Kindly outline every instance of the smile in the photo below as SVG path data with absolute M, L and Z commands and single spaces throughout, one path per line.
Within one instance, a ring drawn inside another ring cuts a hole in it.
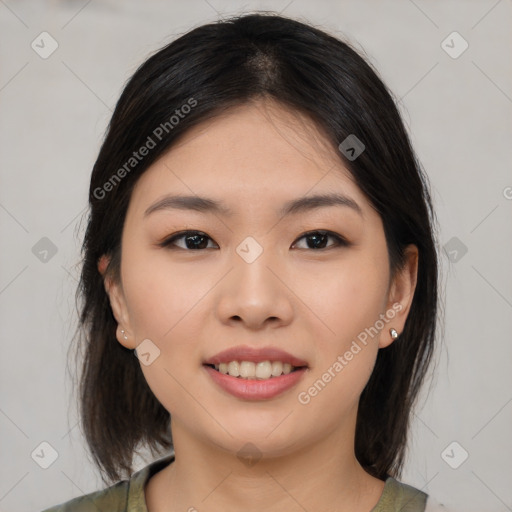
M 255 348 L 247 346 L 236 346 L 223 351 L 203 361 L 203 367 L 214 384 L 223 391 L 234 397 L 245 400 L 267 400 L 278 396 L 296 386 L 309 368 L 308 363 L 304 360 L 290 354 L 276 347 L 265 347 Z
M 231 361 L 228 363 L 222 363 L 213 365 L 214 368 L 222 374 L 243 379 L 254 379 L 263 380 L 278 377 L 282 375 L 286 375 L 300 368 L 293 366 L 289 363 L 284 363 L 281 361 L 270 361 L 265 361 L 256 362 L 248 361 Z

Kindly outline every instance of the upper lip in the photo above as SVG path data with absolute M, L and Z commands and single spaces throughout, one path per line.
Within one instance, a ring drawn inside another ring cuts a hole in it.
M 307 362 L 297 357 L 296 357 L 281 349 L 273 347 L 269 347 L 253 348 L 249 346 L 236 346 L 222 351 L 204 361 L 204 364 L 213 364 L 228 363 L 232 361 L 248 361 L 252 362 L 271 361 L 280 361 L 284 363 L 288 363 L 295 367 L 308 366 Z

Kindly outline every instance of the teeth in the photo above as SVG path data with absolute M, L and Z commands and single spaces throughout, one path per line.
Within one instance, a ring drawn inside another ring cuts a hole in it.
M 278 376 L 282 374 L 283 370 L 283 363 L 282 363 L 279 361 L 275 361 L 273 362 L 272 363 L 272 376 Z
M 240 366 L 238 362 L 236 361 L 231 361 L 227 366 L 228 374 L 232 376 L 237 377 L 240 375 Z
M 240 364 L 240 377 L 245 378 L 254 378 L 256 374 L 255 363 L 253 362 L 242 361 Z
M 255 371 L 255 377 L 258 379 L 269 379 L 272 375 L 272 365 L 269 361 L 265 361 L 263 362 L 259 362 L 256 364 Z
M 248 361 L 232 361 L 228 363 L 214 364 L 215 369 L 221 373 L 236 377 L 247 379 L 256 379 L 261 380 L 288 374 L 295 368 L 289 363 L 284 363 L 280 361 L 263 361 L 256 363 Z

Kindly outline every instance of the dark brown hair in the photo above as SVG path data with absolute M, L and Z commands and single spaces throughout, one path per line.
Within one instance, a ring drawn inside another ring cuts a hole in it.
M 83 263 L 77 297 L 80 303 L 79 346 L 81 350 L 80 405 L 81 425 L 91 452 L 105 482 L 131 475 L 133 456 L 140 445 L 150 448 L 153 454 L 171 448 L 170 415 L 149 389 L 136 356 L 116 340 L 116 324 L 97 264 L 103 254 L 111 257 L 106 274 L 119 281 L 121 234 L 132 190 L 139 177 L 189 129 L 231 108 L 261 97 L 272 99 L 293 110 L 307 115 L 322 131 L 382 219 L 393 273 L 404 264 L 404 247 L 414 243 L 420 251 L 417 284 L 408 318 L 399 339 L 378 353 L 374 370 L 360 398 L 355 437 L 355 454 L 366 471 L 378 478 L 399 477 L 403 466 L 411 411 L 433 355 L 438 306 L 438 264 L 433 225 L 435 218 L 428 189 L 428 183 L 415 156 L 393 97 L 371 66 L 350 45 L 306 23 L 270 13 L 244 15 L 200 26 L 179 37 L 146 60 L 128 81 L 117 104 L 91 175 L 87 227 L 82 249 Z M 366 148 L 354 161 L 336 148 L 350 135 L 355 135 Z M 132 162 L 133 152 L 147 144 L 150 136 L 155 145 L 144 157 Z

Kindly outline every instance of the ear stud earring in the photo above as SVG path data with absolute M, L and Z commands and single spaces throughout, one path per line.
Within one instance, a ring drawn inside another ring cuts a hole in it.
M 121 333 L 123 337 L 124 340 L 128 340 L 128 336 L 125 334 L 125 330 L 121 329 Z
M 390 328 L 389 332 L 393 340 L 397 339 L 399 335 L 397 331 L 393 328 Z

